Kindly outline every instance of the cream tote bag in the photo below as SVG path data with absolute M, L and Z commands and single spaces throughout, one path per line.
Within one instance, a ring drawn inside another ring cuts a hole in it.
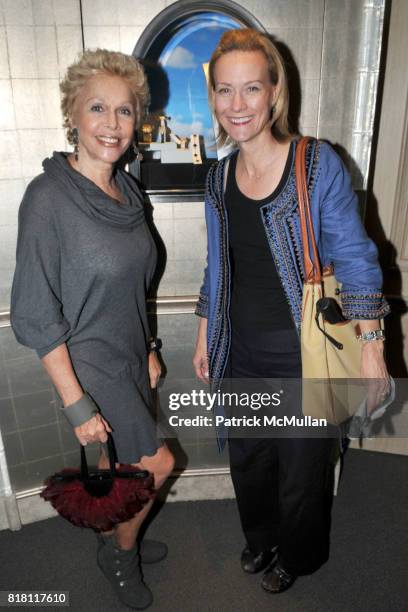
M 337 301 L 340 290 L 340 286 L 335 277 L 333 267 L 321 269 L 313 228 L 307 184 L 305 155 L 307 144 L 310 138 L 304 137 L 298 142 L 295 163 L 296 179 L 304 258 L 304 267 L 305 275 L 303 289 L 301 335 L 302 376 L 302 402 L 303 414 L 317 418 L 325 418 L 330 424 L 340 424 L 352 416 L 365 401 L 366 393 L 364 381 L 360 379 L 361 344 L 356 337 L 360 332 L 358 324 L 354 321 L 344 319 Z

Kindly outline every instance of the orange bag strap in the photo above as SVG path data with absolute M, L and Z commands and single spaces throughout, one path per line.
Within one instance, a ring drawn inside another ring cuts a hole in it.
M 306 151 L 307 145 L 311 138 L 309 137 L 302 137 L 297 144 L 295 162 L 295 171 L 299 210 L 304 259 L 305 281 L 315 283 L 321 282 L 321 268 L 315 238 L 311 215 L 306 173 Z M 312 250 L 313 259 L 311 258 L 310 249 L 310 245 Z

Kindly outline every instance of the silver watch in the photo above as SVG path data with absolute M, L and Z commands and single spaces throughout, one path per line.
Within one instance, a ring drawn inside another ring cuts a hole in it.
M 378 340 L 385 341 L 385 335 L 383 331 L 384 330 L 378 329 L 376 330 L 375 330 L 364 332 L 359 335 L 356 336 L 357 340 L 365 342 L 369 342 L 376 341 Z

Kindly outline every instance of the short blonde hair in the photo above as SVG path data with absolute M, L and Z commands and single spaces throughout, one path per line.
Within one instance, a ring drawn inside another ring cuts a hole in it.
M 71 120 L 75 101 L 80 91 L 90 77 L 96 74 L 104 74 L 121 77 L 127 82 L 134 98 L 136 110 L 136 128 L 140 125 L 145 115 L 150 98 L 147 80 L 143 67 L 137 59 L 132 56 L 118 52 L 114 52 L 102 49 L 87 50 L 81 54 L 77 62 L 69 66 L 64 79 L 60 84 L 60 89 L 62 94 L 61 107 L 64 119 L 64 126 L 67 130 L 68 141 L 73 144 Z
M 210 107 L 214 110 L 215 79 L 215 66 L 218 59 L 227 53 L 234 51 L 261 51 L 267 60 L 270 79 L 275 88 L 275 101 L 272 122 L 272 133 L 278 141 L 285 141 L 292 136 L 288 125 L 289 95 L 287 79 L 283 59 L 276 46 L 267 35 L 256 30 L 248 28 L 228 30 L 222 35 L 211 57 L 209 64 L 208 90 Z M 219 125 L 217 143 L 220 147 L 231 141 L 223 127 Z

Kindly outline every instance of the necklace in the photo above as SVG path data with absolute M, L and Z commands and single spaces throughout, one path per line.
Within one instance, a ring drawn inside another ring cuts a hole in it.
M 270 173 L 271 169 L 275 167 L 279 167 L 283 160 L 282 153 L 282 148 L 278 146 L 279 147 L 275 147 L 273 158 L 270 157 L 270 153 L 266 156 L 268 160 L 266 164 L 262 169 L 254 168 L 252 173 L 249 172 L 246 164 L 242 156 L 242 152 L 239 153 L 237 161 L 238 172 L 242 175 L 246 175 L 249 180 L 259 180 L 263 178 L 266 173 Z M 285 151 L 285 157 L 287 154 Z
M 260 170 L 255 168 L 253 173 L 250 173 L 244 161 L 239 165 L 242 167 L 241 174 L 245 173 L 247 177 L 251 180 L 256 179 L 258 180 L 262 178 L 271 167 L 272 166 L 276 163 L 276 159 L 272 159 L 274 160 L 269 161 L 265 167 Z

